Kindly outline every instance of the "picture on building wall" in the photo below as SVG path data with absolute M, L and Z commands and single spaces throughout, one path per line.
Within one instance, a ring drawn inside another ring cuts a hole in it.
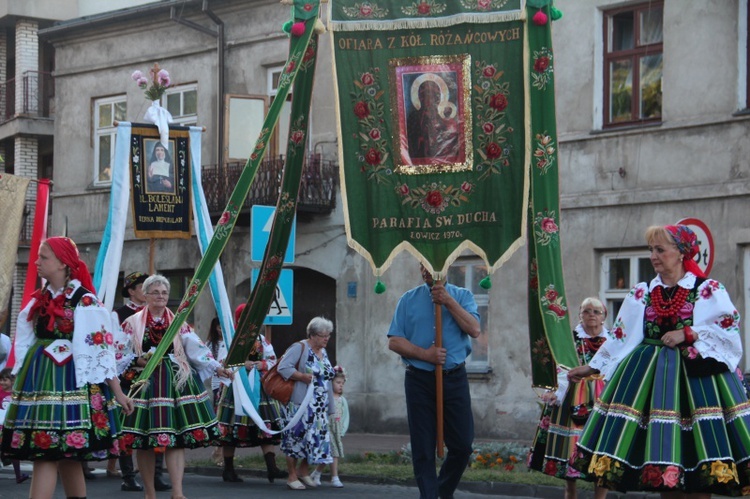
M 146 193 L 168 193 L 175 194 L 175 168 L 173 159 L 174 155 L 174 141 L 169 139 L 169 145 L 164 145 L 158 140 L 148 139 L 144 139 L 144 147 L 147 152 L 148 162 L 144 163 L 146 183 Z
M 467 80 L 469 76 L 462 56 L 435 56 L 392 60 L 389 77 L 394 91 L 392 97 L 395 101 L 394 109 L 398 109 L 397 134 L 399 145 L 396 150 L 400 152 L 399 171 L 405 173 L 428 173 L 441 165 L 466 166 L 467 158 L 465 137 L 469 123 L 469 99 Z

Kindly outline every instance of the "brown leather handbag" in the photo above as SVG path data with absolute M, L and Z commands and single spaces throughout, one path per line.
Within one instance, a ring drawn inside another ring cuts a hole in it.
M 277 370 L 280 360 L 261 377 L 261 384 L 263 389 L 268 396 L 280 402 L 285 405 L 289 403 L 296 382 L 290 379 L 286 380 Z M 303 342 L 298 342 L 302 344 L 302 351 L 299 359 L 297 363 L 297 370 L 299 370 L 299 365 L 305 353 L 305 346 Z

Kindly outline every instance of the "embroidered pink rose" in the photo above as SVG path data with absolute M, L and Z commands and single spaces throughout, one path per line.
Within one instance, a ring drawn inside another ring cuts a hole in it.
M 478 8 L 484 10 L 488 10 L 491 6 L 491 1 L 493 0 L 478 0 L 477 5 Z
M 544 232 L 550 233 L 554 233 L 558 232 L 559 228 L 553 218 L 546 217 L 542 219 L 541 227 Z
M 163 446 L 168 446 L 171 442 L 169 435 L 162 433 L 157 436 L 157 442 L 160 446 L 165 447 Z
M 374 82 L 374 78 L 372 74 L 368 72 L 369 73 L 365 73 L 361 76 L 360 80 L 363 85 L 368 86 L 372 85 Z
M 70 447 L 74 448 L 79 449 L 83 448 L 86 444 L 86 437 L 83 432 L 72 432 L 67 435 L 66 440 L 66 444 Z
M 700 294 L 701 298 L 705 299 L 709 299 L 711 298 L 713 294 L 713 289 L 709 286 L 705 286 L 700 292 Z
M 97 394 L 92 395 L 90 403 L 93 410 L 97 411 L 101 411 L 103 409 L 103 405 L 104 399 L 102 395 L 97 393 Z
M 678 486 L 679 482 L 680 473 L 679 468 L 673 465 L 669 465 L 671 466 L 667 466 L 662 476 L 662 478 L 664 485 L 670 488 L 674 488 Z
M 655 321 L 657 315 L 654 308 L 652 306 L 648 306 L 645 310 L 645 317 L 647 321 L 651 322 Z
M 546 430 L 549 428 L 550 421 L 550 417 L 548 416 L 546 416 L 541 419 L 539 426 L 541 429 Z
M 14 448 L 19 448 L 24 445 L 25 438 L 23 433 L 17 431 L 13 433 L 11 443 L 11 447 Z
M 699 355 L 699 353 L 697 349 L 692 346 L 688 346 L 690 347 L 687 347 L 688 357 L 690 359 L 696 359 Z
M 639 301 L 642 300 L 645 294 L 645 290 L 642 288 L 637 288 L 634 294 L 635 299 Z
M 114 337 L 112 333 L 107 332 L 106 334 L 105 332 L 104 340 L 107 345 L 113 345 L 114 341 Z
M 360 13 L 361 15 L 366 17 L 371 15 L 372 13 L 372 8 L 369 4 L 365 3 L 363 3 L 360 7 Z
M 73 309 L 69 308 L 65 308 L 63 314 L 64 318 L 69 319 L 73 319 L 74 315 Z
M 683 305 L 678 312 L 678 316 L 683 319 L 685 319 L 691 317 L 693 312 L 694 306 L 693 304 L 687 301 L 683 304 Z
M 228 211 L 224 211 L 226 212 L 223 212 L 218 222 L 218 225 L 226 225 L 230 218 L 230 214 Z

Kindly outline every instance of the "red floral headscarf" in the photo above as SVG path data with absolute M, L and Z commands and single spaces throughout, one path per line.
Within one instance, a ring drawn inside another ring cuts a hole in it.
M 78 250 L 75 244 L 70 238 L 64 237 L 50 237 L 43 242 L 48 245 L 57 258 L 63 263 L 70 268 L 70 278 L 79 280 L 84 288 L 95 294 L 95 289 L 86 264 L 80 259 Z
M 694 258 L 699 252 L 699 248 L 696 234 L 688 227 L 684 225 L 669 225 L 664 227 L 671 235 L 680 253 L 684 255 L 683 262 L 683 266 L 685 270 L 692 273 L 701 279 L 707 277 L 695 261 Z

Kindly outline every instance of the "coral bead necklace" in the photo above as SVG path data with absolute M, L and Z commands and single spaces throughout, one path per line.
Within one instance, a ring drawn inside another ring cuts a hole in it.
M 675 295 L 665 299 L 664 295 L 669 293 L 666 288 L 661 288 L 657 291 L 651 293 L 651 299 L 654 311 L 658 317 L 672 317 L 676 316 L 678 311 L 682 308 L 685 303 L 690 292 L 690 290 L 677 286 L 675 291 L 674 287 L 672 293 Z

